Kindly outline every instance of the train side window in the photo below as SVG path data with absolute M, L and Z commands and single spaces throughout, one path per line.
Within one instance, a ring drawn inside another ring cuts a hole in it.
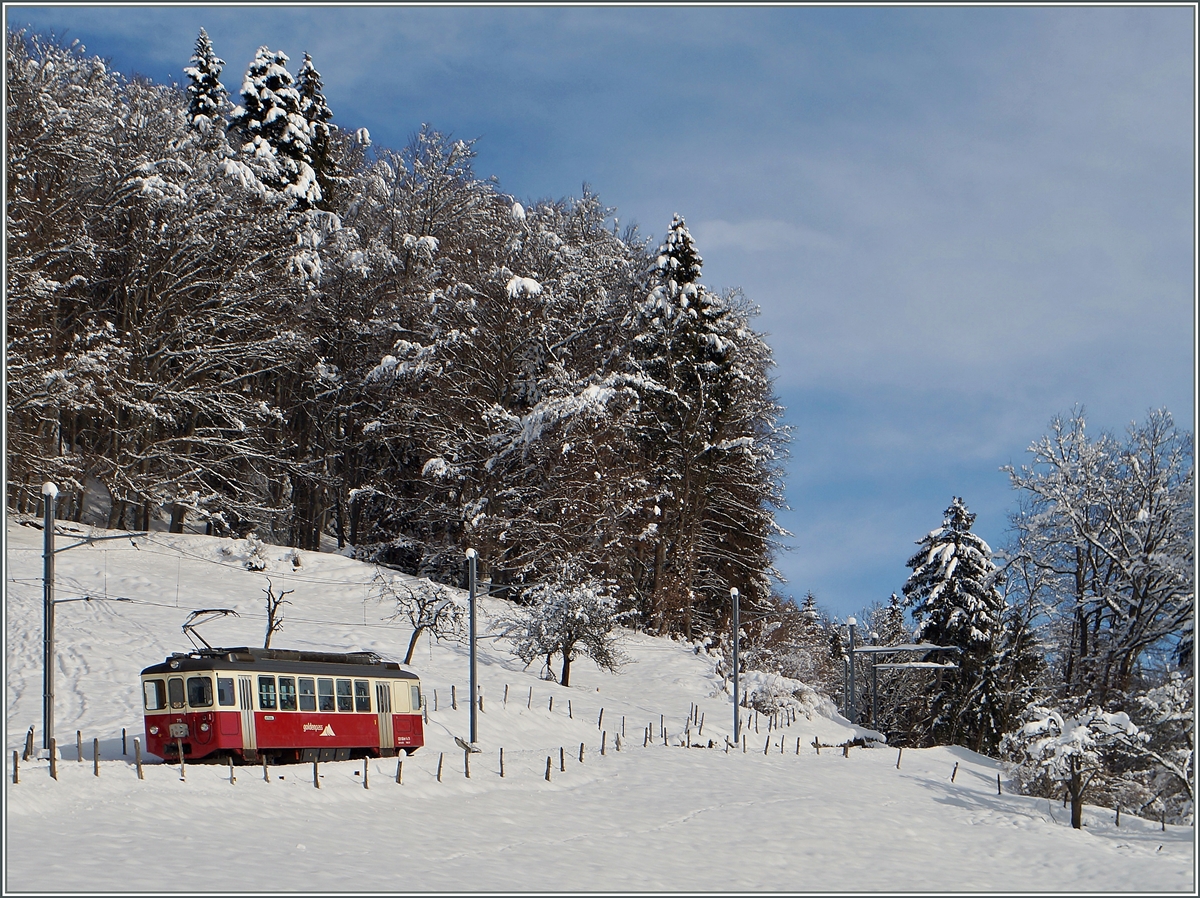
M 183 709 L 185 702 L 185 697 L 184 682 L 182 678 L 178 677 L 173 677 L 168 680 L 168 697 L 171 709 Z
M 188 704 L 194 708 L 202 708 L 211 707 L 213 703 L 212 681 L 207 675 L 187 678 L 187 696 Z
M 328 678 L 319 678 L 317 682 L 318 688 L 318 711 L 335 711 L 334 688 L 333 680 Z
M 219 706 L 234 706 L 236 701 L 233 678 L 227 678 L 217 677 L 217 694 Z
M 276 710 L 276 695 L 275 678 L 272 676 L 258 676 L 259 696 L 259 710 Z
M 317 706 L 316 701 L 315 680 L 312 678 L 299 678 L 298 682 L 299 686 L 299 709 L 302 711 L 315 711 Z
M 166 696 L 165 681 L 160 679 L 148 680 L 144 682 L 144 701 L 146 710 L 163 710 L 166 706 Z
M 412 711 L 419 711 L 421 707 L 421 697 L 419 687 L 415 685 L 410 687 L 411 691 Z
M 295 682 L 295 678 L 291 677 L 279 677 L 278 683 L 279 691 L 279 702 L 280 710 L 289 711 L 293 711 L 297 710 L 297 698 Z
M 337 679 L 337 706 L 339 711 L 343 711 L 350 712 L 354 710 L 352 683 L 350 679 Z
M 371 712 L 371 707 L 369 681 L 365 680 L 355 680 L 354 683 L 355 708 L 356 712 Z

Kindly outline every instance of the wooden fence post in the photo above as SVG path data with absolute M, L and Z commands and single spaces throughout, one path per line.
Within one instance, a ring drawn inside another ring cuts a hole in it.
M 507 698 L 510 685 L 506 684 L 504 693 L 503 702 L 503 706 L 506 707 L 507 703 Z
M 813 745 L 816 751 L 816 754 L 819 755 L 820 753 L 820 748 L 819 737 L 814 736 Z
M 320 788 L 319 777 L 319 762 L 314 760 L 313 765 L 313 781 L 315 788 Z
M 94 738 L 93 745 L 93 760 L 94 776 L 99 777 L 99 742 L 98 738 Z
M 581 764 L 584 760 L 584 755 L 585 745 L 581 742 L 580 746 L 579 757 L 579 761 Z
M 264 781 L 269 783 L 271 781 L 269 776 L 267 755 L 266 757 L 265 753 L 262 757 L 262 763 L 263 775 Z
M 77 762 L 81 763 L 83 759 L 82 750 L 82 742 L 81 731 L 77 730 Z
M 568 701 L 568 711 L 569 719 L 573 719 L 573 712 L 572 701 L 570 698 Z
M 235 776 L 233 760 L 232 755 L 227 758 L 229 770 L 230 782 L 232 784 L 236 783 L 236 776 Z
M 180 763 L 180 767 L 181 781 L 186 779 L 186 767 L 181 737 L 176 739 L 178 752 Z
M 19 753 L 17 750 L 13 750 L 12 761 L 13 759 L 12 776 L 12 781 L 15 785 L 19 783 Z
M 764 744 L 764 756 L 767 755 L 770 743 L 770 737 L 768 734 L 768 737 Z
M 603 730 L 602 739 L 602 743 L 601 752 L 600 752 L 602 756 L 606 755 L 606 750 L 607 732 Z
M 451 690 L 452 700 L 452 710 L 457 710 L 456 691 L 456 687 L 452 684 Z
M 402 766 L 403 760 L 398 758 L 395 780 L 396 784 L 402 784 Z
M 139 780 L 143 780 L 144 778 L 142 763 L 140 739 L 135 737 L 134 741 L 136 769 Z
M 27 761 L 33 757 L 34 751 L 34 728 L 32 725 L 28 731 L 26 738 L 23 759 Z
M 621 736 L 619 733 L 615 735 L 615 750 L 619 752 L 621 751 Z
M 437 690 L 435 689 L 433 690 L 434 706 L 433 710 L 436 712 L 438 709 L 438 705 Z
M 439 753 L 439 759 L 437 771 L 437 781 L 440 783 L 442 780 L 442 773 L 444 757 L 444 753 Z
M 701 713 L 700 718 L 698 731 L 698 735 L 702 735 L 703 727 L 705 719 L 705 713 Z
M 900 769 L 901 765 L 902 751 L 903 753 L 903 746 L 899 747 L 897 760 L 896 765 L 896 769 Z
M 126 732 L 126 728 L 122 727 L 122 755 L 124 758 L 127 754 Z
M 552 713 L 553 709 L 553 700 L 554 698 L 552 693 L 549 698 L 548 711 Z
M 599 714 L 597 728 L 601 730 L 602 721 L 604 710 L 602 707 Z
M 849 758 L 849 752 L 850 744 L 848 740 L 847 742 L 843 744 L 843 758 Z
M 545 780 L 550 783 L 551 779 L 551 757 L 547 756 L 546 768 L 545 775 Z
M 560 772 L 565 772 L 565 749 L 562 747 L 560 747 Z
M 363 779 L 364 789 L 369 789 L 369 758 L 364 758 Z
M 956 762 L 952 771 L 951 782 L 954 783 L 957 771 L 959 766 L 958 762 Z
M 499 774 L 502 779 L 505 775 L 504 770 L 504 756 L 503 747 L 500 747 L 499 752 Z
M 53 779 L 57 781 L 57 750 L 56 739 L 52 737 L 50 741 L 50 774 Z M 140 772 L 140 764 L 139 766 L 139 774 Z
M 527 708 L 531 709 L 532 695 L 533 687 L 532 689 L 532 685 L 529 690 L 529 697 L 527 703 Z
M 470 771 L 469 762 L 470 750 L 465 748 L 464 753 L 464 774 L 465 778 L 470 779 Z
M 1002 794 L 1001 789 L 1001 777 L 999 773 L 997 775 L 997 793 L 998 795 Z

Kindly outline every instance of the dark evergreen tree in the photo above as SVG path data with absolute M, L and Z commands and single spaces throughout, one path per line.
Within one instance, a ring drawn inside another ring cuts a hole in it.
M 229 107 L 228 92 L 220 80 L 225 61 L 216 56 L 210 38 L 202 27 L 196 42 L 195 51 L 191 60 L 192 64 L 182 69 L 190 81 L 187 87 L 188 105 L 188 121 L 199 130 L 206 131 L 219 121 Z
M 921 548 L 906 562 L 912 572 L 904 587 L 905 600 L 917 622 L 915 641 L 958 647 L 958 672 L 941 675 L 928 691 L 928 737 L 934 741 L 964 744 L 976 749 L 995 746 L 1000 734 L 999 696 L 993 659 L 1005 604 L 996 586 L 997 572 L 989 545 L 970 530 L 975 517 L 957 496 L 946 511 L 943 525 L 918 542 Z
M 332 123 L 333 114 L 323 93 L 323 82 L 320 73 L 315 69 L 311 56 L 306 52 L 296 79 L 296 85 L 300 98 L 300 111 L 308 125 L 309 139 L 306 158 L 316 175 L 322 196 L 321 207 L 326 209 L 344 181 L 335 157 L 332 136 L 337 129 Z
M 287 67 L 288 57 L 282 52 L 261 46 L 248 70 L 241 91 L 242 103 L 230 113 L 229 128 L 234 143 L 244 156 L 250 157 L 261 181 L 290 196 L 300 208 L 309 208 L 321 199 L 320 189 L 311 165 L 311 131 L 301 107 L 301 96 Z

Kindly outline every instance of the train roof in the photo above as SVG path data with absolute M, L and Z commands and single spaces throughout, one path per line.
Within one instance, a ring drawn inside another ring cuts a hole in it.
M 221 669 L 243 670 L 248 674 L 255 670 L 290 673 L 329 674 L 343 676 L 369 676 L 418 680 L 417 674 L 402 667 L 399 663 L 385 660 L 373 652 L 353 652 L 347 653 L 235 647 L 231 648 L 207 648 L 186 653 L 174 653 L 163 662 L 143 669 L 142 675 Z

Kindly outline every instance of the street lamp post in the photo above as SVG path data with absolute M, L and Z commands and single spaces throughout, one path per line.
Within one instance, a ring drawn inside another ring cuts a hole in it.
M 44 655 L 43 726 L 43 747 L 49 750 L 53 733 L 54 685 L 53 678 L 54 636 L 54 529 L 56 498 L 59 492 L 55 483 L 47 481 L 42 487 L 45 509 L 44 524 Z
M 55 516 L 58 487 L 52 482 L 45 482 L 42 487 L 45 508 L 44 527 L 44 572 L 43 579 L 44 601 L 44 615 L 43 638 L 44 642 L 43 747 L 49 749 L 54 733 L 54 670 L 55 648 L 55 605 L 68 602 L 98 600 L 88 596 L 78 598 L 54 599 L 54 559 L 56 554 L 78 546 L 108 540 L 129 538 L 133 536 L 145 536 L 149 532 L 129 533 L 101 537 L 87 536 L 80 541 L 60 548 L 55 548 Z M 119 601 L 131 601 L 125 598 L 105 599 Z
M 477 741 L 477 707 L 478 701 L 476 655 L 476 592 L 477 554 L 473 548 L 468 548 L 466 552 L 468 569 L 469 607 L 469 645 L 470 671 L 469 675 L 470 703 L 470 742 L 473 746 Z
M 734 678 L 733 691 L 734 743 L 740 743 L 739 677 L 740 679 L 739 658 L 739 590 L 734 586 L 730 591 L 732 603 L 733 651 L 733 672 Z

